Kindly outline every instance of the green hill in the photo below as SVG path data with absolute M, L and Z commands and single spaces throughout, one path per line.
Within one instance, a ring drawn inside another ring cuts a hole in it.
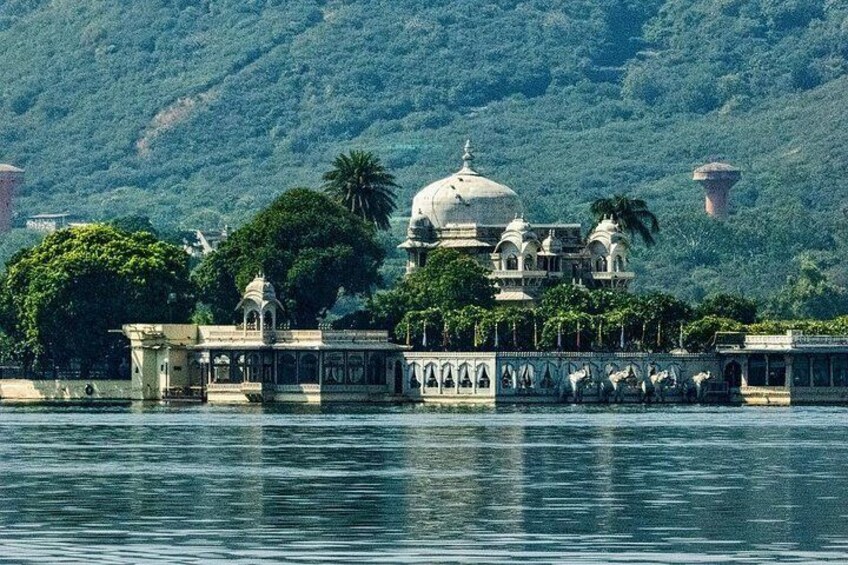
M 587 203 L 599 196 L 622 191 L 647 199 L 666 227 L 657 250 L 636 252 L 641 287 L 670 289 L 691 300 L 718 289 L 740 289 L 762 296 L 780 287 L 800 252 L 809 251 L 843 284 L 844 216 L 848 137 L 848 4 L 843 0 L 544 0 L 479 2 L 474 0 L 151 0 L 131 3 L 118 0 L 7 0 L 0 5 L 0 54 L 5 76 L 0 88 L 0 159 L 27 168 L 27 185 L 18 203 L 21 213 L 68 210 L 96 220 L 141 213 L 164 227 L 206 227 L 241 222 L 282 190 L 298 185 L 315 186 L 334 154 L 353 148 L 369 149 L 381 156 L 403 185 L 400 215 L 408 214 L 411 197 L 419 187 L 456 169 L 465 137 L 475 140 L 480 170 L 518 190 L 535 220 L 587 220 Z M 735 215 L 723 225 L 702 218 L 702 191 L 690 180 L 692 168 L 715 157 L 727 158 L 745 171 L 731 198 Z

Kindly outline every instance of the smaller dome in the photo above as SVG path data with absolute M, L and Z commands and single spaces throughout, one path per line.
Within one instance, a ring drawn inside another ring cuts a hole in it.
M 550 230 L 549 234 L 542 242 L 541 247 L 544 252 L 552 254 L 557 254 L 561 252 L 563 247 L 561 240 L 554 235 L 554 230 Z
M 588 238 L 589 241 L 600 241 L 608 245 L 617 242 L 626 242 L 627 238 L 622 231 L 619 225 L 611 217 L 604 217 L 598 225 L 593 229 Z
M 272 301 L 276 300 L 276 294 L 275 289 L 271 282 L 266 280 L 263 275 L 259 275 L 255 278 L 246 286 L 244 296 L 247 298 L 261 297 L 262 300 L 267 301 Z
M 594 229 L 592 234 L 599 233 L 606 233 L 610 234 L 619 232 L 620 230 L 618 224 L 609 217 L 604 217 Z
M 509 223 L 505 229 L 504 234 L 513 233 L 521 234 L 521 239 L 525 241 L 530 240 L 537 239 L 536 234 L 533 233 L 531 225 L 522 217 L 517 217 Z
M 430 239 L 433 235 L 433 225 L 430 219 L 419 209 L 417 213 L 412 216 L 410 220 L 407 232 L 407 236 L 411 239 Z

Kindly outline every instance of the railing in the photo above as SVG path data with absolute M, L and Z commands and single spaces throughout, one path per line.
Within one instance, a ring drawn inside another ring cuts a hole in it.
M 783 335 L 746 335 L 744 345 L 747 347 L 791 347 L 793 344 L 793 340 L 791 336 Z
M 492 278 L 500 279 L 545 278 L 550 274 L 548 271 L 540 270 L 496 270 L 491 273 Z
M 343 331 L 333 330 L 322 332 L 324 341 L 331 342 L 384 342 L 388 340 L 388 332 L 383 330 L 345 330 Z
M 793 341 L 795 346 L 848 346 L 848 336 L 818 336 L 796 335 Z
M 317 342 L 388 342 L 388 331 L 378 330 L 277 330 L 273 332 L 266 332 L 265 337 L 280 343 Z M 258 341 L 262 339 L 262 332 L 253 330 L 223 329 L 206 330 L 202 335 L 203 339 L 207 341 L 230 342 L 243 342 L 246 337 L 248 341 Z
M 240 390 L 245 393 L 261 393 L 263 389 L 263 383 L 259 382 L 242 382 L 240 388 Z
M 802 335 L 804 334 L 788 334 L 784 335 L 749 335 L 745 336 L 744 347 L 749 348 L 776 349 L 785 349 L 797 347 L 848 347 L 848 336 Z
M 184 387 L 170 387 L 165 389 L 163 397 L 167 400 L 203 401 L 204 397 L 204 387 L 200 386 L 186 386 Z
M 609 280 L 628 279 L 632 279 L 635 277 L 635 273 L 630 271 L 612 272 L 591 272 L 591 275 L 594 280 Z

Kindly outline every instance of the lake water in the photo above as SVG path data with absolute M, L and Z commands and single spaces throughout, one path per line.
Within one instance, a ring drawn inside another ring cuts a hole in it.
M 848 563 L 848 410 L 835 408 L 625 407 L 571 407 L 442 408 L 418 406 L 232 407 L 191 406 L 49 407 L 1 405 L 0 410 L 0 563 L 269 563 L 273 562 L 348 563 L 358 562 L 579 563 Z

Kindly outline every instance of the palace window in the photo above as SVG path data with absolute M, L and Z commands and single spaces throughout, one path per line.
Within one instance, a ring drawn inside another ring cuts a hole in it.
M 830 367 L 828 355 L 814 355 L 812 358 L 812 382 L 814 387 L 825 387 L 830 386 Z
M 518 258 L 514 255 L 509 255 L 506 259 L 505 265 L 505 269 L 513 271 L 518 269 Z
M 767 374 L 766 372 L 767 364 L 765 355 L 759 354 L 754 354 L 749 357 L 748 364 L 748 386 L 766 386 L 767 382 Z
M 300 353 L 299 368 L 299 383 L 306 384 L 318 384 L 318 359 L 316 355 L 311 353 Z
M 831 358 L 832 372 L 833 386 L 838 387 L 843 387 L 848 386 L 848 357 L 843 354 L 839 355 L 833 355 Z
M 741 371 L 742 373 L 741 365 L 736 361 L 732 361 L 726 365 L 724 369 L 724 381 L 732 388 L 737 388 L 741 387 Z
M 260 374 L 259 374 L 261 365 L 259 353 L 252 353 L 245 356 L 244 359 L 245 364 L 243 371 L 245 381 L 250 382 L 256 382 L 260 381 Z
M 603 257 L 598 257 L 595 262 L 595 271 L 598 272 L 606 272 L 607 270 L 607 262 L 605 258 Z
M 452 369 L 450 365 L 445 365 L 443 368 L 443 388 L 455 388 L 455 382 L 452 373 Z
M 770 355 L 768 359 L 768 386 L 774 386 L 781 387 L 786 385 L 786 363 L 783 355 Z
M 246 325 L 245 330 L 251 331 L 258 330 L 258 313 L 254 310 L 252 310 L 247 313 L 246 318 Z
M 438 380 L 436 376 L 436 369 L 435 365 L 431 363 L 425 367 L 425 386 L 429 388 L 438 388 Z
M 459 371 L 459 384 L 460 388 L 473 388 L 473 383 L 469 375 L 470 371 L 467 363 L 460 366 Z
M 213 382 L 229 382 L 230 378 L 230 361 L 231 363 L 230 355 L 226 353 L 222 353 L 214 356 L 213 361 Z
M 477 389 L 488 389 L 490 386 L 490 379 L 488 375 L 487 370 L 485 365 L 481 365 L 478 370 L 477 379 Z
M 384 367 L 385 361 L 385 357 L 379 353 L 370 353 L 368 360 L 368 383 L 373 384 L 382 385 L 386 384 L 386 376 Z
M 322 384 L 328 385 L 339 384 L 343 384 L 345 371 L 344 354 L 341 352 L 324 353 L 323 376 Z
M 616 256 L 615 261 L 615 271 L 617 272 L 621 272 L 625 271 L 625 267 L 623 258 L 620 256 Z
M 292 385 L 297 384 L 297 365 L 295 355 L 288 353 L 280 353 L 278 356 L 278 382 L 281 384 Z
M 797 355 L 793 357 L 792 376 L 792 384 L 796 387 L 810 387 L 810 358 L 806 355 Z

